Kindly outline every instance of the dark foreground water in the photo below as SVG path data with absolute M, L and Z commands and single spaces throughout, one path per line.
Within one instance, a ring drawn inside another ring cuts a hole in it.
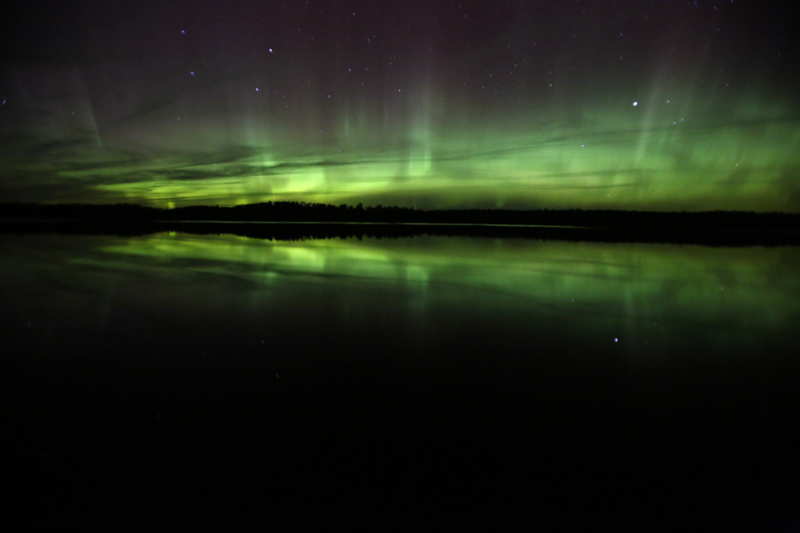
M 31 525 L 41 521 L 105 528 L 133 524 L 162 528 L 210 526 L 223 530 L 253 525 L 445 530 L 464 525 L 494 530 L 541 525 L 553 530 L 627 526 L 647 531 L 687 528 L 793 531 L 800 526 L 800 339 L 800 247 L 709 248 L 673 245 L 577 243 L 515 239 L 420 238 L 285 241 L 165 233 L 144 237 L 0 235 L 0 336 L 6 405 L 7 485 L 15 492 L 11 507 Z

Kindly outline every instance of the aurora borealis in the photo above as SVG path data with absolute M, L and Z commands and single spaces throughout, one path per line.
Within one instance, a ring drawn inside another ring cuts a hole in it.
M 130 202 L 165 207 L 199 204 L 231 205 L 265 201 L 384 204 L 429 208 L 472 207 L 692 210 L 727 209 L 800 212 L 800 89 L 795 25 L 790 2 L 674 1 L 419 1 L 111 2 L 90 1 L 26 2 L 3 13 L 0 59 L 0 200 L 8 202 Z

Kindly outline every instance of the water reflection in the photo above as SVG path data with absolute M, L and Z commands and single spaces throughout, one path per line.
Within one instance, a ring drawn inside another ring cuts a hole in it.
M 286 241 L 166 233 L 136 238 L 36 235 L 0 238 L 1 341 L 11 394 L 13 463 L 25 466 L 14 482 L 33 509 L 46 500 L 69 514 L 86 502 L 107 502 L 136 516 L 145 508 L 205 517 L 208 509 L 251 498 L 269 522 L 278 517 L 295 524 L 297 504 L 355 517 L 370 507 L 382 523 L 390 515 L 411 529 L 429 517 L 539 522 L 624 525 L 689 524 L 749 523 L 758 532 L 793 512 L 787 503 L 797 494 L 797 343 L 794 329 L 800 316 L 800 248 L 719 248 L 428 237 L 393 240 L 370 239 Z M 456 507 L 442 508 L 443 493 Z M 573 519 L 573 509 L 592 509 Z
M 617 344 L 619 349 L 641 353 L 668 351 L 696 345 L 736 348 L 786 336 L 800 317 L 800 248 L 709 248 L 685 245 L 578 243 L 508 239 L 422 237 L 395 240 L 365 239 L 273 241 L 225 235 L 213 236 L 166 233 L 128 239 L 105 237 L 4 237 L 3 274 L 9 297 L 17 296 L 17 309 L 30 309 L 17 320 L 26 323 L 35 315 L 52 315 L 61 309 L 67 322 L 75 318 L 75 309 L 85 309 L 89 321 L 109 315 L 111 307 L 139 310 L 146 315 L 169 309 L 175 322 L 200 310 L 223 321 L 247 321 L 262 313 L 305 313 L 310 317 L 323 308 L 328 320 L 373 331 L 385 327 L 400 329 L 414 325 L 418 335 L 450 315 L 466 311 L 489 322 L 503 322 L 504 332 L 514 334 L 549 325 L 554 333 L 579 332 L 581 338 Z
M 698 246 L 576 243 L 426 237 L 389 242 L 374 239 L 283 242 L 227 236 L 209 237 L 169 234 L 102 247 L 102 255 L 110 260 L 126 257 L 152 258 L 178 265 L 185 272 L 232 276 L 261 285 L 323 281 L 329 284 L 368 284 L 370 288 L 403 287 L 403 297 L 427 302 L 447 293 L 475 300 L 469 305 L 491 305 L 532 310 L 539 314 L 559 317 L 579 323 L 582 328 L 604 329 L 613 334 L 616 320 L 617 336 L 630 340 L 675 323 L 704 329 L 720 343 L 739 343 L 743 337 L 780 334 L 800 315 L 800 248 L 709 249 Z

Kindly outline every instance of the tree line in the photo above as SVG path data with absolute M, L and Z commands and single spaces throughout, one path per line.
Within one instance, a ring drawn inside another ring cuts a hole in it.
M 557 226 L 629 229 L 694 229 L 760 231 L 800 231 L 800 215 L 788 213 L 763 213 L 732 211 L 672 212 L 566 209 L 562 210 L 444 209 L 428 210 L 394 206 L 337 205 L 299 202 L 265 202 L 228 207 L 200 205 L 166 209 L 126 203 L 108 204 L 0 204 L 0 219 L 11 220 L 115 221 L 119 222 L 156 221 L 267 222 L 366 223 L 466 224 L 479 225 Z

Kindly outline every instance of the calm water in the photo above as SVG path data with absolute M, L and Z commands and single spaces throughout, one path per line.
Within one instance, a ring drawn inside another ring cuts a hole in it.
M 272 524 L 398 526 L 436 529 L 455 522 L 505 528 L 536 522 L 559 530 L 598 525 L 631 525 L 648 530 L 698 524 L 787 531 L 800 524 L 799 338 L 800 308 L 800 247 L 742 248 L 427 237 L 392 239 L 279 241 L 176 233 L 132 238 L 52 235 L 0 236 L 1 339 L 10 395 L 16 485 L 32 521 L 47 516 L 113 526 L 134 519 L 162 526 L 202 521 L 225 529 L 257 519 Z

